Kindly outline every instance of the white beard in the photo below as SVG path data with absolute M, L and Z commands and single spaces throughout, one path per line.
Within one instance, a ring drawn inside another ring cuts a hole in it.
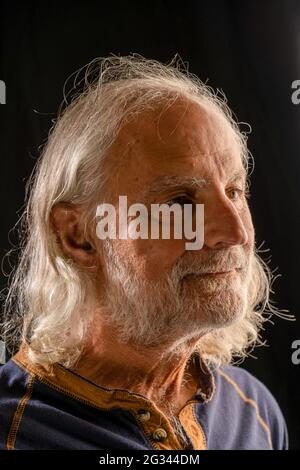
M 205 261 L 205 271 L 215 270 L 217 255 L 220 263 L 221 257 L 233 265 L 242 265 L 243 269 L 232 276 L 224 277 L 214 277 L 196 276 L 183 279 L 186 274 L 203 272 L 204 268 L 199 259 L 193 258 L 189 263 L 181 258 L 172 269 L 163 279 L 156 281 L 141 280 L 130 264 L 120 257 L 115 251 L 110 240 L 106 240 L 104 244 L 107 275 L 107 286 L 105 296 L 106 313 L 103 318 L 116 329 L 120 341 L 145 348 L 154 348 L 163 344 L 172 343 L 178 353 L 186 340 L 201 335 L 214 329 L 228 326 L 245 317 L 248 306 L 248 288 L 250 276 L 250 258 L 240 247 L 236 247 L 226 254 L 217 253 L 214 257 L 214 263 Z

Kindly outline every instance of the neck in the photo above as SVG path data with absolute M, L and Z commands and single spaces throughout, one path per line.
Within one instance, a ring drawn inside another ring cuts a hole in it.
M 170 408 L 177 413 L 191 397 L 195 394 L 198 380 L 192 356 L 199 338 L 187 339 L 178 345 L 178 340 L 155 349 L 145 349 L 128 344 L 119 343 L 114 332 L 105 327 L 105 334 L 96 335 L 93 331 L 93 338 L 87 342 L 82 355 L 74 369 L 77 373 L 104 387 L 126 389 L 145 396 L 166 412 Z

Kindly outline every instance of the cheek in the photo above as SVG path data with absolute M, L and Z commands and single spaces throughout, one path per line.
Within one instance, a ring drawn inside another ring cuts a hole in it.
M 185 251 L 185 240 L 145 240 L 139 239 L 137 240 L 128 240 L 128 254 L 131 253 L 131 259 L 134 259 L 137 271 L 142 275 L 144 279 L 153 280 L 163 277 L 165 273 L 169 272 L 171 268 L 177 260 Z

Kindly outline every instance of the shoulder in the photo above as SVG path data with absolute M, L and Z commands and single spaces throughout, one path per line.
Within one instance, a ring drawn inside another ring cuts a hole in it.
M 231 389 L 235 391 L 239 395 L 247 395 L 251 394 L 252 398 L 256 399 L 260 402 L 267 403 L 272 407 L 276 409 L 279 407 L 274 397 L 267 387 L 258 379 L 252 374 L 243 368 L 241 367 L 227 365 L 215 370 L 214 374 L 216 381 L 220 384 L 222 381 L 227 387 L 229 383 Z
M 240 367 L 232 366 L 224 366 L 214 371 L 214 375 L 216 383 L 216 395 L 226 401 L 233 411 L 251 416 L 269 433 L 273 449 L 288 449 L 288 435 L 285 420 L 277 401 L 267 387 L 259 380 L 249 372 Z
M 28 394 L 29 388 L 29 374 L 20 368 L 11 359 L 5 364 L 0 366 L 0 419 L 1 423 L 0 430 L 0 450 L 13 448 L 10 443 L 14 436 L 14 431 L 13 423 L 15 427 L 17 422 L 15 418 L 21 410 L 21 403 L 25 403 L 26 391 Z

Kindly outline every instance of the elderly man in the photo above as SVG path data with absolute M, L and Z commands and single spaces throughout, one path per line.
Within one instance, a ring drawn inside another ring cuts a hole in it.
M 199 80 L 172 64 L 167 66 L 134 55 L 129 57 L 114 57 L 92 61 L 86 72 L 86 86 L 59 116 L 33 176 L 28 203 L 23 219 L 24 240 L 19 265 L 12 280 L 6 303 L 6 315 L 2 333 L 8 345 L 14 341 L 15 354 L 0 370 L 0 444 L 3 449 L 287 449 L 287 433 L 285 423 L 277 403 L 265 386 L 243 369 L 230 365 L 234 357 L 245 357 L 247 349 L 256 343 L 265 311 L 276 313 L 268 299 L 270 274 L 255 250 L 255 236 L 248 204 L 247 174 L 249 158 L 245 139 L 225 102 Z M 97 234 L 97 206 L 111 203 L 119 219 L 118 201 L 121 195 L 126 196 L 128 205 L 139 203 L 150 209 L 151 204 L 204 205 L 203 245 L 198 249 L 186 250 L 186 237 L 108 237 L 102 240 Z

